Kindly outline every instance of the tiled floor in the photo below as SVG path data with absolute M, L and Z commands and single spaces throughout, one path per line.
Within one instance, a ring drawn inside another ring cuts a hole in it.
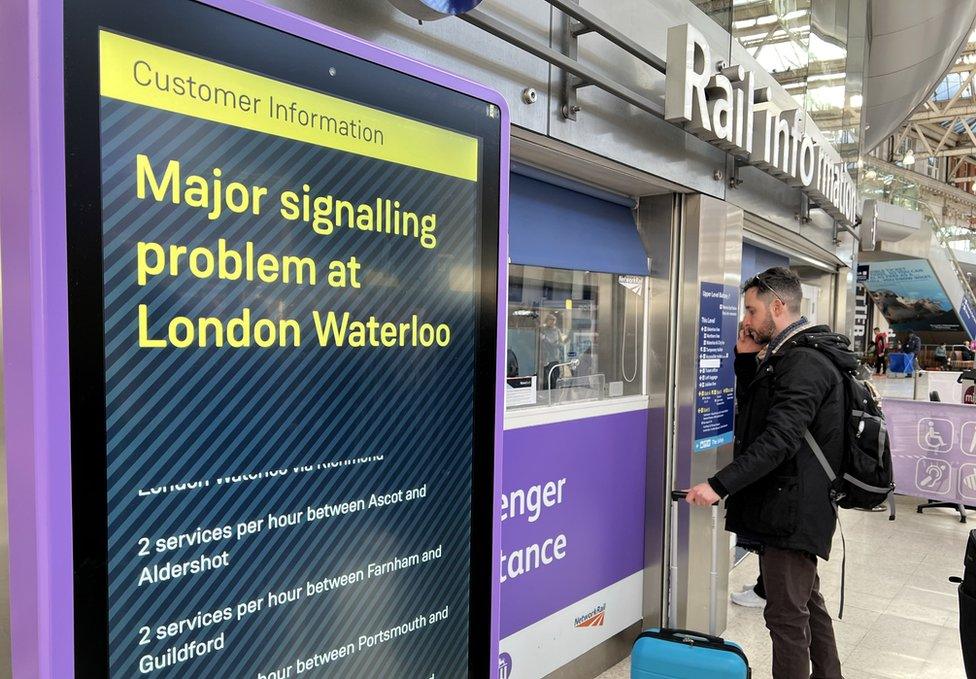
M 835 633 L 846 679 L 965 679 L 958 632 L 958 606 L 955 585 L 948 582 L 949 575 L 960 575 L 968 530 L 974 524 L 960 525 L 957 514 L 949 510 L 927 510 L 924 515 L 915 514 L 916 499 L 898 497 L 898 520 L 889 523 L 887 514 L 846 511 L 841 515 L 847 543 L 846 605 L 843 621 L 835 620 Z M 771 678 L 771 647 L 761 610 L 730 605 L 728 630 L 722 635 L 741 644 L 749 657 L 754 679 Z M 830 562 L 820 562 L 822 589 L 830 610 L 836 613 L 840 588 L 841 545 L 838 533 Z M 730 592 L 754 583 L 758 570 L 755 555 L 750 555 L 730 574 Z M 629 677 L 629 660 L 601 674 L 600 679 L 625 679 Z
M 874 382 L 882 396 L 910 399 L 914 397 L 915 385 L 913 378 L 895 378 L 883 377 L 881 378 L 875 378 Z
M 920 501 L 907 497 L 897 497 L 898 520 L 889 523 L 886 513 L 844 511 L 841 516 L 847 543 L 846 609 L 842 621 L 835 619 L 835 631 L 845 679 L 965 679 L 958 630 L 958 605 L 956 585 L 948 582 L 949 575 L 961 575 L 963 554 L 970 528 L 976 527 L 976 514 L 964 526 L 954 511 L 938 509 L 919 514 L 914 509 Z M 754 679 L 771 678 L 771 647 L 761 610 L 729 605 L 729 625 L 723 636 L 741 644 L 749 657 Z M 841 543 L 837 533 L 831 561 L 820 563 L 822 590 L 830 610 L 836 614 L 840 593 Z M 736 591 L 754 583 L 758 570 L 755 555 L 750 555 L 730 573 L 730 591 Z M 911 379 L 878 380 L 883 395 L 911 398 Z M 606 672 L 598 679 L 628 679 L 629 659 Z

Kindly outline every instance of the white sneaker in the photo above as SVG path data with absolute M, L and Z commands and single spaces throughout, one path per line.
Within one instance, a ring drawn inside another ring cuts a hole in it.
M 741 592 L 732 592 L 731 597 L 732 603 L 740 606 L 754 608 L 764 608 L 767 601 L 756 594 L 753 587 L 749 587 Z

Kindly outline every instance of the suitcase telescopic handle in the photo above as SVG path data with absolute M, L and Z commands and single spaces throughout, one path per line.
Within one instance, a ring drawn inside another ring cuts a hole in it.
M 668 602 L 667 621 L 669 626 L 676 624 L 677 616 L 677 590 L 678 568 L 677 564 L 678 552 L 677 536 L 678 532 L 678 502 L 686 498 L 687 494 L 686 490 L 672 489 L 671 496 L 673 507 L 671 514 Z M 711 529 L 712 533 L 711 548 L 711 566 L 709 576 L 709 631 L 713 636 L 716 632 L 717 617 L 718 548 L 717 544 L 719 501 L 711 504 Z
M 684 490 L 671 490 L 671 498 L 673 502 L 678 502 L 685 499 L 688 493 Z M 719 502 L 716 502 L 712 505 L 715 506 L 719 504 Z

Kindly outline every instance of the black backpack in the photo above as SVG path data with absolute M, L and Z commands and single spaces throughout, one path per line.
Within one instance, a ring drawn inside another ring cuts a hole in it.
M 841 508 L 871 509 L 886 502 L 895 489 L 889 438 L 878 394 L 870 382 L 857 378 L 856 367 L 850 367 L 849 340 L 844 336 L 831 333 L 822 335 L 812 334 L 805 335 L 799 344 L 816 349 L 829 358 L 840 373 L 844 390 L 846 417 L 844 454 L 840 475 L 836 474 L 828 462 L 821 448 L 808 429 L 804 434 L 805 440 L 817 458 L 831 482 L 831 500 Z
M 821 448 L 807 428 L 803 437 L 821 465 L 830 481 L 830 498 L 839 522 L 839 508 L 872 509 L 889 500 L 895 489 L 889 440 L 879 395 L 871 383 L 857 377 L 857 360 L 849 350 L 850 340 L 842 335 L 831 333 L 805 333 L 794 340 L 796 344 L 815 349 L 827 357 L 840 373 L 844 391 L 846 419 L 842 467 L 839 475 L 832 469 Z M 840 529 L 845 553 L 842 560 L 840 600 L 838 618 L 842 620 L 845 600 L 846 558 L 846 542 Z M 895 518 L 893 502 L 889 502 L 890 520 Z

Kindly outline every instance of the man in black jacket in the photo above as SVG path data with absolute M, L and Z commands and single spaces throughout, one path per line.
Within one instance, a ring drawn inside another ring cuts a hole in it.
M 773 679 L 841 679 L 841 670 L 831 619 L 819 590 L 817 557 L 828 559 L 835 527 L 835 512 L 830 500 L 828 478 L 803 438 L 808 429 L 836 472 L 842 466 L 845 412 L 844 392 L 839 371 L 822 352 L 827 351 L 858 367 L 845 337 L 831 333 L 826 326 L 812 326 L 800 315 L 801 287 L 799 279 L 787 268 L 770 268 L 744 284 L 745 317 L 736 350 L 737 410 L 733 461 L 705 482 L 688 491 L 687 502 L 707 506 L 727 496 L 726 528 L 759 552 L 767 598 L 764 615 L 773 643 Z

